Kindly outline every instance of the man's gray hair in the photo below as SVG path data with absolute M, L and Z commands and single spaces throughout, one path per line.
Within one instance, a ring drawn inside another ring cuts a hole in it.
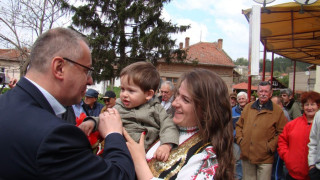
M 166 84 L 169 85 L 171 91 L 174 90 L 174 86 L 172 82 L 170 81 L 165 81 L 163 82 L 162 82 L 160 87 L 163 87 L 161 86 Z
M 237 101 L 239 97 L 240 99 L 241 96 L 245 96 L 246 101 L 248 98 L 248 96 L 246 92 L 241 91 L 241 93 L 240 91 L 237 95 Z
M 66 57 L 75 61 L 80 58 L 83 54 L 82 48 L 80 44 L 81 40 L 87 44 L 87 40 L 80 34 L 70 29 L 62 28 L 55 28 L 49 30 L 38 37 L 31 50 L 30 59 L 30 68 L 38 71 L 43 72 L 47 71 L 47 67 L 49 66 L 50 60 L 57 56 Z
M 262 86 L 270 86 L 270 90 L 272 90 L 272 85 L 267 81 L 262 81 L 258 84 L 258 89 L 261 89 L 259 87 Z
M 289 96 L 293 95 L 292 94 L 292 90 L 289 88 L 285 88 L 287 89 L 282 89 L 280 90 L 280 94 L 287 94 Z

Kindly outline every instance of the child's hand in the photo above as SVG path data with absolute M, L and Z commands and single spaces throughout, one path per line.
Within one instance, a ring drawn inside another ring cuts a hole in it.
M 167 161 L 168 157 L 169 159 L 170 152 L 172 148 L 173 147 L 169 144 L 164 144 L 160 146 L 159 146 L 155 153 L 154 153 L 153 157 L 160 161 L 164 161 L 163 162 Z
M 10 88 L 11 89 L 15 87 L 17 82 L 17 79 L 14 78 L 10 78 L 10 81 L 8 85 Z
M 95 122 L 91 120 L 87 120 L 87 121 L 81 123 L 78 127 L 88 136 L 90 136 L 91 133 L 94 128 L 95 124 Z

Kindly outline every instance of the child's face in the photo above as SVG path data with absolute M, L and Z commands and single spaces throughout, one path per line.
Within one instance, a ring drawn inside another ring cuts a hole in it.
M 128 79 L 126 75 L 120 78 L 121 88 L 120 94 L 120 98 L 122 102 L 126 108 L 134 108 L 139 106 L 147 102 L 148 98 L 148 96 L 147 92 L 142 91 L 142 89 L 138 86 L 133 83 L 132 80 L 128 81 Z

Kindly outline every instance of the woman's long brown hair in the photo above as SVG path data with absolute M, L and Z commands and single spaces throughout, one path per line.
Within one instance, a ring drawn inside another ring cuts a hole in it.
M 234 179 L 234 166 L 233 143 L 233 136 L 232 115 L 227 86 L 223 80 L 215 73 L 211 71 L 203 69 L 195 69 L 182 75 L 179 81 L 178 88 L 184 80 L 194 102 L 195 112 L 197 115 L 197 121 L 201 137 L 203 137 L 203 143 L 211 143 L 217 156 L 218 163 L 218 167 L 215 173 L 214 179 L 219 180 L 229 180 Z

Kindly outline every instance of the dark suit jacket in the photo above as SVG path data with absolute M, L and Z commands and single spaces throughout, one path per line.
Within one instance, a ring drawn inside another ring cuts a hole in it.
M 86 180 L 95 179 L 135 179 L 134 165 L 124 139 L 120 134 L 114 133 L 107 136 L 105 149 L 103 158 L 96 156 L 92 153 L 91 147 L 85 135 L 79 128 L 56 117 L 49 103 L 38 89 L 26 79 L 22 78 L 18 83 L 17 86 L 0 97 L 0 179 L 55 179 L 68 179 L 77 180 L 82 179 Z

